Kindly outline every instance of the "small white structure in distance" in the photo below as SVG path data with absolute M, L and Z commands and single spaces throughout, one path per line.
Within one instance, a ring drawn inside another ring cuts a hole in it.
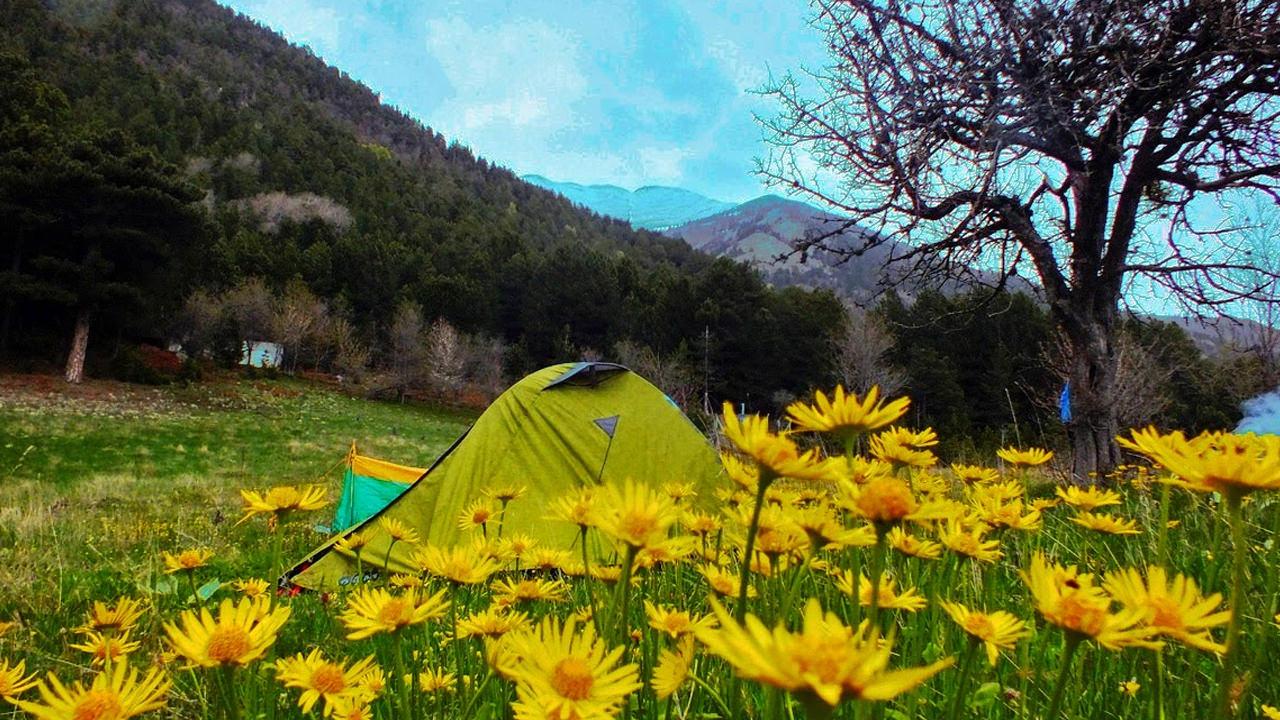
M 264 368 L 279 368 L 283 360 L 283 348 L 280 344 L 266 341 L 248 340 L 243 343 L 242 359 L 239 364 L 253 367 Z

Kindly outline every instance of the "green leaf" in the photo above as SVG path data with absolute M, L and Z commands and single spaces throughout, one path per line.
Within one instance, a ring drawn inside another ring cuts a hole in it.
M 219 580 L 215 579 L 206 583 L 197 589 L 197 594 L 202 601 L 207 600 L 218 590 L 222 587 L 222 585 Z
M 1001 689 L 1000 684 L 995 682 L 987 682 L 980 686 L 973 694 L 969 701 L 970 708 L 977 708 L 990 706 L 994 701 L 998 695 Z

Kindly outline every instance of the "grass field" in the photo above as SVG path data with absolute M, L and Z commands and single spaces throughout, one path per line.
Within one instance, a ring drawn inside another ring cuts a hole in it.
M 324 481 L 334 495 L 340 486 L 341 472 L 337 467 L 353 440 L 367 454 L 410 465 L 426 466 L 474 420 L 474 413 L 362 400 L 310 384 L 288 381 L 218 381 L 185 387 L 153 388 L 101 382 L 70 390 L 58 378 L 10 376 L 0 379 L 0 618 L 26 618 L 41 647 L 60 637 L 64 611 L 80 612 L 91 593 L 132 591 L 156 571 L 160 550 L 199 544 L 215 550 L 214 573 L 227 580 L 240 573 L 267 573 L 256 526 L 232 527 L 242 514 L 239 489 Z M 300 527 L 286 538 L 286 552 L 296 555 L 317 544 L 323 537 Z
M 310 526 L 328 519 L 333 507 L 297 516 L 272 536 L 260 516 L 237 526 L 243 508 L 237 490 L 326 480 L 334 491 L 338 473 L 325 474 L 355 439 L 369 453 L 407 464 L 426 464 L 473 419 L 467 414 L 352 399 L 322 388 L 289 382 L 223 382 L 163 391 L 102 384 L 69 391 L 56 382 L 0 379 L 0 621 L 17 621 L 0 639 L 0 663 L 25 661 L 28 671 L 54 671 L 65 681 L 107 677 L 76 646 L 92 602 L 136 597 L 143 605 L 128 666 L 160 669 L 173 684 L 156 716 L 179 718 L 280 718 L 332 716 L 347 720 L 438 718 L 794 718 L 986 720 L 1265 717 L 1264 705 L 1280 706 L 1280 679 L 1270 664 L 1280 653 L 1280 564 L 1275 555 L 1280 506 L 1274 489 L 1249 493 L 1233 518 L 1222 496 L 1163 485 L 1160 474 L 1134 468 L 1113 480 L 1114 494 L 1059 497 L 1050 474 L 988 460 L 987 475 L 970 483 L 914 445 L 927 436 L 900 432 L 899 451 L 871 444 L 893 467 L 796 457 L 790 438 L 744 432 L 709 516 L 682 512 L 681 488 L 669 478 L 643 478 L 630 496 L 603 490 L 589 500 L 591 528 L 637 559 L 631 583 L 619 582 L 629 563 L 586 574 L 571 553 L 549 553 L 548 570 L 514 574 L 512 539 L 496 540 L 492 519 L 450 563 L 424 557 L 421 575 L 398 578 L 393 595 L 307 595 L 252 607 L 253 624 L 291 612 L 267 653 L 237 669 L 198 669 L 173 656 L 162 627 L 199 603 L 190 588 L 220 585 L 208 603 L 236 601 L 235 579 L 270 578 L 276 537 L 287 562 L 320 541 Z M 161 554 L 200 548 L 214 555 L 189 577 L 162 574 Z M 51 714 L 57 720 L 119 720 L 91 690 L 75 696 L 94 712 Z M 1157 587 L 1155 566 L 1193 579 L 1200 589 Z M 1271 461 L 1280 474 L 1280 446 L 1247 446 L 1260 467 Z M 1094 501 L 1120 534 L 1081 525 Z M 307 714 L 298 706 L 305 688 L 330 689 Z M 762 622 L 748 635 L 734 630 L 739 607 Z M 1238 603 L 1235 650 L 1226 651 L 1230 604 Z M 769 462 L 812 481 L 769 480 Z M 964 625 L 949 602 L 990 614 Z M 419 614 L 399 630 L 384 624 L 407 608 Z M 376 630 L 370 638 L 346 638 L 361 623 Z M 874 627 L 886 633 L 893 652 L 870 637 Z M 210 640 L 203 651 L 225 653 L 231 645 Z M 978 635 L 995 639 L 992 664 Z M 526 570 L 537 550 L 523 548 Z M 295 657 L 319 648 L 321 659 Z M 382 673 L 366 674 L 365 658 Z

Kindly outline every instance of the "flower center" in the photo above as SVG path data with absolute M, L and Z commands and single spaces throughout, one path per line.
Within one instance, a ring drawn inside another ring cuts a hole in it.
M 70 720 L 118 720 L 125 717 L 124 710 L 117 695 L 112 691 L 94 689 L 87 692 L 74 707 Z
M 1105 622 L 1106 609 L 1095 603 L 1083 600 L 1074 594 L 1068 594 L 1061 599 L 1057 613 L 1060 623 L 1063 627 L 1095 637 L 1101 633 Z
M 580 658 L 571 656 L 559 661 L 552 670 L 550 682 L 552 686 L 561 696 L 571 700 L 583 700 L 589 698 L 594 682 L 594 677 L 590 668 L 585 661 Z
M 311 677 L 311 684 L 313 688 L 323 694 L 338 694 L 346 689 L 346 683 L 345 676 L 341 668 L 331 663 L 324 663 L 315 670 Z
M 916 503 L 905 483 L 896 478 L 886 477 L 873 480 L 865 484 L 856 502 L 857 507 L 863 516 L 873 521 L 882 522 L 890 522 L 899 520 L 917 510 Z
M 207 652 L 210 659 L 221 664 L 229 664 L 237 662 L 251 649 L 252 645 L 249 633 L 240 626 L 229 624 L 219 624 L 211 633 L 208 641 Z
M 642 544 L 647 537 L 656 530 L 656 523 L 654 518 L 647 513 L 635 512 L 627 512 L 620 517 L 618 525 L 622 535 L 629 540 L 640 541 L 635 544 Z
M 1183 617 L 1178 606 L 1168 598 L 1154 596 L 1149 598 L 1148 602 L 1154 613 L 1150 624 L 1157 627 L 1173 629 L 1182 629 L 1184 625 Z
M 970 634 L 981 639 L 990 639 L 994 634 L 994 627 L 990 619 L 985 614 L 972 614 L 967 617 L 964 623 L 964 629 Z
M 407 624 L 409 607 L 407 602 L 402 598 L 391 598 L 383 605 L 378 614 L 378 620 L 384 624 L 389 626 L 396 627 Z

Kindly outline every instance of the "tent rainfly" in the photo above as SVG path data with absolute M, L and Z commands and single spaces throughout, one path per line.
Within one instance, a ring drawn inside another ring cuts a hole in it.
M 630 478 L 656 484 L 675 479 L 693 483 L 701 501 L 711 501 L 722 467 L 708 441 L 669 398 L 646 380 L 622 366 L 603 362 L 564 363 L 536 371 L 508 389 L 406 490 L 382 510 L 333 537 L 284 574 L 283 584 L 325 592 L 361 582 L 357 568 L 363 566 L 365 583 L 389 573 L 417 573 L 410 559 L 413 548 L 392 541 L 378 521 L 385 516 L 416 530 L 423 544 L 447 547 L 471 541 L 473 534 L 459 529 L 457 518 L 469 504 L 484 497 L 484 491 L 500 484 L 524 485 L 528 493 L 508 505 L 502 523 L 504 534 L 524 533 L 546 546 L 572 549 L 579 535 L 576 525 L 547 519 L 550 504 L 578 487 L 618 483 Z M 335 546 L 338 540 L 358 530 L 370 538 L 359 559 Z M 601 544 L 588 550 L 599 559 L 608 559 L 613 552 Z

